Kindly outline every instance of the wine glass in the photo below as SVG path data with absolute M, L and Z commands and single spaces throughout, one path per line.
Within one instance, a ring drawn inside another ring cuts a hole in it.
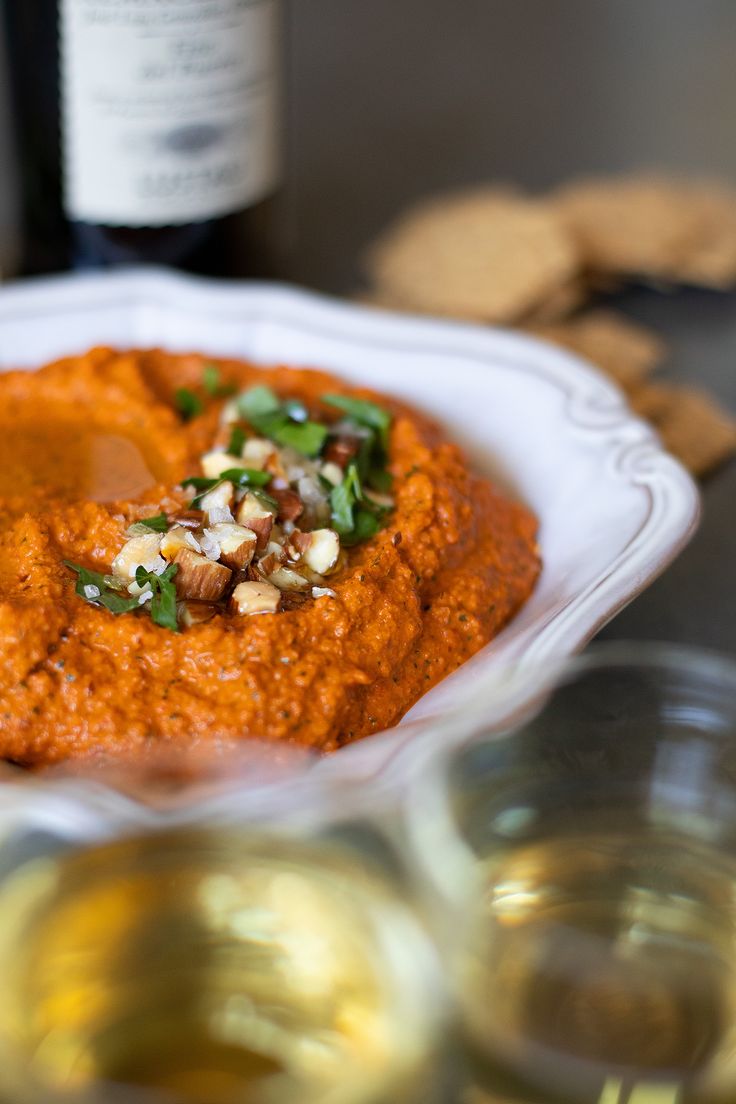
M 453 745 L 427 768 L 413 786 L 406 817 L 416 860 L 450 919 L 442 933 L 467 1055 L 477 1086 L 496 1104 L 731 1104 L 736 1098 L 736 663 L 689 649 L 613 645 L 594 648 L 559 673 L 537 672 L 535 701 L 521 708 L 514 684 L 529 686 L 529 671 L 508 674 L 506 722 L 493 699 L 494 719 L 484 722 L 480 710 L 456 730 Z

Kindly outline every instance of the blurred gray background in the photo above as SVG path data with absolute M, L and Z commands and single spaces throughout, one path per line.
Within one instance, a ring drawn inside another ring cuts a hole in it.
M 399 208 L 429 191 L 487 179 L 514 182 L 536 191 L 575 175 L 652 166 L 725 178 L 736 185 L 736 0 L 291 0 L 289 30 L 289 169 L 286 202 L 294 235 L 290 278 L 338 294 L 350 293 L 360 282 L 359 254 Z M 736 462 L 711 477 L 704 488 L 704 520 L 695 541 L 666 574 L 604 630 L 604 636 L 688 641 L 736 651 Z M 736 412 L 736 296 L 689 292 L 668 296 L 636 290 L 619 297 L 617 306 L 663 332 L 673 349 L 664 375 L 705 384 Z

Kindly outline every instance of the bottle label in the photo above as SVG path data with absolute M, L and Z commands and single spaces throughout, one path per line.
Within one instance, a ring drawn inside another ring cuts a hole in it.
M 106 225 L 140 227 L 179 224 L 225 215 L 257 202 L 274 188 L 278 177 L 280 74 L 280 0 L 60 0 L 62 131 L 65 211 L 70 219 Z

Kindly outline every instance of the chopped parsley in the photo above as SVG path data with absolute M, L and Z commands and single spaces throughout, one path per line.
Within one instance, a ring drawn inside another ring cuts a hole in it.
M 245 432 L 242 427 L 235 425 L 232 430 L 227 448 L 228 455 L 240 456 L 244 445 L 247 439 Z
M 253 419 L 268 414 L 278 412 L 281 407 L 281 402 L 271 389 L 263 385 L 256 385 L 241 393 L 237 401 L 237 405 L 240 412 L 246 420 L 253 422 Z
M 278 512 L 279 508 L 279 504 L 277 500 L 261 489 L 254 489 L 252 492 L 262 505 L 268 509 L 273 511 Z
M 129 527 L 127 531 L 127 536 L 136 536 L 145 535 L 150 532 L 167 533 L 169 526 L 168 518 L 164 512 L 160 514 L 140 520 Z
M 219 476 L 215 478 L 192 476 L 182 481 L 182 487 L 192 487 L 197 493 L 190 505 L 196 509 L 204 496 L 216 487 L 226 481 L 232 482 L 236 487 L 262 487 L 269 483 L 272 477 L 270 473 L 258 470 L 245 468 L 233 468 L 225 471 Z
M 184 421 L 188 421 L 203 412 L 204 406 L 202 400 L 193 392 L 186 388 L 180 388 L 175 392 L 174 399 L 175 405 L 180 415 Z
M 104 575 L 69 561 L 65 560 L 64 564 L 78 575 L 74 592 L 90 604 L 102 606 L 116 615 L 130 611 L 138 607 L 138 598 L 123 597 L 120 591 L 125 589 L 125 582 L 109 575 Z
M 268 484 L 272 477 L 270 472 L 255 469 L 243 468 L 232 468 L 223 472 L 219 478 L 219 481 L 230 481 L 237 486 L 241 487 L 250 486 L 264 486 Z
M 77 574 L 75 593 L 92 605 L 100 606 L 117 615 L 141 609 L 140 596 L 126 597 L 121 591 L 128 590 L 125 581 L 110 575 L 105 575 L 66 560 L 65 565 Z M 160 576 L 140 566 L 136 573 L 136 581 L 142 588 L 148 583 L 152 592 L 150 612 L 152 620 L 162 627 L 179 632 L 176 614 L 176 592 L 173 579 L 178 569 L 178 564 L 170 564 Z
M 330 493 L 330 501 L 332 521 L 334 527 L 341 538 L 351 533 L 354 528 L 354 507 L 359 498 L 363 496 L 356 464 L 350 463 L 342 482 L 333 488 Z
M 151 605 L 150 610 L 152 619 L 157 625 L 175 632 L 179 631 L 176 603 L 176 590 L 173 580 L 178 570 L 178 564 L 172 563 L 159 575 L 146 570 L 141 565 L 136 572 L 136 581 L 140 587 L 145 587 L 147 583 L 152 591 Z
M 322 395 L 322 401 L 342 411 L 355 428 L 355 435 L 360 441 L 355 461 L 361 478 L 366 485 L 384 493 L 390 492 L 393 481 L 391 474 L 386 468 L 388 453 L 388 438 L 392 417 L 388 411 L 373 402 L 336 394 Z
M 242 393 L 237 400 L 238 410 L 255 430 L 284 447 L 290 447 L 305 456 L 316 457 L 321 451 L 328 435 L 327 427 L 319 423 L 310 421 L 306 407 L 299 400 L 286 400 L 282 402 L 271 389 L 263 385 L 257 385 Z
M 288 399 L 283 402 L 282 407 L 283 412 L 292 420 L 299 423 L 308 421 L 308 411 L 306 407 L 300 400 L 292 399 Z
M 367 483 L 375 490 L 387 494 L 391 492 L 393 487 L 393 477 L 391 473 L 384 468 L 371 467 L 366 478 Z
M 353 532 L 349 534 L 345 543 L 349 544 L 357 544 L 367 540 L 376 535 L 381 530 L 381 522 L 378 516 L 366 509 L 361 508 L 356 512 Z
M 207 491 L 211 489 L 221 481 L 219 478 L 210 478 L 206 477 L 192 476 L 183 480 L 181 485 L 184 487 L 192 487 L 198 491 Z
M 348 467 L 341 483 L 333 488 L 330 493 L 330 502 L 333 526 L 346 546 L 355 545 L 371 538 L 381 529 L 386 515 L 390 512 L 391 507 L 380 505 L 374 502 L 364 494 L 360 475 L 357 464 L 353 462 Z
M 323 402 L 340 410 L 360 426 L 364 426 L 377 432 L 384 450 L 388 445 L 388 435 L 392 418 L 390 413 L 378 405 L 368 400 L 364 400 L 338 394 L 327 394 L 322 396 Z
M 282 446 L 290 447 L 299 453 L 308 457 L 315 457 L 319 455 L 327 437 L 327 428 L 321 424 L 307 420 L 300 423 L 290 421 L 288 416 L 277 415 L 268 417 L 268 423 L 255 426 L 267 436 Z

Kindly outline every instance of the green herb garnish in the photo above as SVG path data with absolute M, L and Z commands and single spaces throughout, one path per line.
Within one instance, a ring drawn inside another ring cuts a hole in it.
M 280 401 L 273 391 L 264 385 L 257 385 L 240 394 L 237 400 L 237 406 L 243 417 L 255 424 L 252 420 L 263 415 L 280 411 L 281 405 Z
M 385 492 L 391 489 L 392 478 L 386 467 L 388 440 L 392 417 L 389 412 L 373 402 L 335 394 L 322 395 L 322 401 L 341 411 L 351 422 L 359 442 L 357 455 L 349 465 L 340 484 L 329 488 L 332 524 L 346 544 L 354 544 L 372 537 L 381 528 L 387 509 L 364 498 L 363 485 Z M 309 420 L 309 410 L 304 403 L 295 399 L 282 400 L 267 386 L 257 385 L 242 393 L 237 400 L 238 411 L 257 432 L 281 446 L 291 448 L 303 455 L 314 458 L 321 454 L 331 427 Z M 235 455 L 243 449 L 244 436 L 231 439 L 229 451 Z M 257 485 L 257 481 L 246 477 L 238 481 L 238 485 Z M 236 472 L 225 472 L 221 478 L 235 479 Z
M 138 607 L 138 598 L 123 597 L 120 591 L 126 587 L 124 581 L 116 579 L 112 576 L 102 574 L 70 561 L 64 560 L 64 564 L 78 575 L 75 587 L 75 593 L 90 604 L 102 606 L 114 614 L 129 612 Z
M 337 394 L 327 394 L 322 396 L 323 402 L 344 412 L 358 424 L 377 431 L 384 449 L 388 447 L 388 435 L 392 419 L 391 414 L 381 407 L 370 401 Z
M 220 476 L 213 478 L 191 476 L 182 481 L 182 487 L 192 487 L 197 493 L 190 504 L 192 508 L 198 508 L 203 497 L 216 487 L 226 481 L 231 481 L 236 487 L 261 487 L 267 485 L 272 477 L 270 473 L 253 469 L 239 468 L 225 470 Z
M 247 437 L 242 427 L 235 425 L 232 430 L 227 448 L 228 455 L 240 456 Z
M 343 542 L 348 546 L 360 543 L 367 540 L 376 535 L 381 530 L 381 523 L 378 517 L 374 514 L 365 509 L 361 508 L 356 512 L 353 530 Z
M 204 491 L 209 490 L 222 480 L 218 478 L 213 478 L 193 476 L 187 478 L 182 481 L 181 486 L 186 487 L 190 486 L 199 491 Z
M 384 468 L 374 468 L 370 469 L 366 477 L 366 482 L 374 489 L 382 493 L 390 493 L 393 488 L 393 477 L 391 473 Z
M 168 518 L 165 513 L 140 520 L 129 527 L 126 535 L 133 536 L 145 535 L 152 531 L 162 533 L 167 533 L 169 526 Z
M 291 420 L 300 423 L 308 421 L 308 411 L 306 407 L 300 400 L 292 399 L 286 399 L 282 405 L 282 410 Z
M 251 493 L 268 509 L 278 512 L 280 508 L 278 501 L 261 489 L 253 489 Z
M 221 383 L 221 370 L 215 363 L 206 363 L 203 368 L 202 385 L 207 394 L 214 398 L 222 397 L 226 397 L 234 394 L 237 389 L 234 385 Z
M 334 487 L 330 493 L 330 500 L 332 523 L 335 529 L 341 537 L 353 531 L 354 523 L 354 517 L 353 513 L 354 499 L 345 481 Z
M 333 526 L 341 537 L 349 536 L 353 532 L 355 524 L 354 509 L 355 503 L 362 499 L 362 490 L 358 470 L 355 463 L 351 463 L 348 467 L 342 482 L 330 491 L 330 501 Z
M 192 487 L 197 493 L 190 503 L 190 507 L 196 509 L 198 508 L 203 497 L 222 481 L 218 478 L 196 477 L 192 476 L 182 481 L 182 487 Z
M 258 385 L 239 395 L 237 402 L 239 411 L 258 432 L 282 446 L 291 448 L 305 456 L 316 457 L 321 451 L 328 433 L 327 427 L 309 420 L 307 408 L 299 400 L 286 400 L 282 402 L 269 387 Z
M 346 546 L 351 546 L 370 539 L 382 528 L 386 516 L 392 508 L 377 504 L 364 494 L 357 463 L 353 462 L 348 467 L 342 482 L 330 491 L 330 501 L 333 526 Z
M 152 593 L 150 612 L 152 620 L 159 626 L 175 632 L 179 631 L 176 608 L 176 590 L 173 580 L 178 570 L 178 564 L 172 563 L 159 575 L 147 570 L 140 565 L 136 571 L 136 581 L 140 587 L 150 586 Z
M 74 592 L 89 603 L 103 607 L 115 615 L 131 612 L 141 608 L 140 596 L 126 597 L 119 591 L 128 589 L 124 580 L 90 570 L 65 559 L 64 564 L 78 575 Z M 140 565 L 136 572 L 136 582 L 142 587 L 149 583 L 152 593 L 150 613 L 153 621 L 162 627 L 179 631 L 176 615 L 176 593 L 173 579 L 178 569 L 178 564 L 170 564 L 160 576 L 148 571 Z
M 229 481 L 238 487 L 253 486 L 261 487 L 266 485 L 271 481 L 272 477 L 271 473 L 260 470 L 245 468 L 234 468 L 223 471 L 218 481 Z
M 204 407 L 201 399 L 193 392 L 186 388 L 180 388 L 175 392 L 174 399 L 175 405 L 179 413 L 184 421 L 188 421 L 203 412 Z
M 321 424 L 309 421 L 297 423 L 284 418 L 280 424 L 276 425 L 271 424 L 266 432 L 268 436 L 282 446 L 290 447 L 301 454 L 310 457 L 316 457 L 321 451 L 327 436 L 327 428 Z
M 355 460 L 362 481 L 377 490 L 385 492 L 391 489 L 392 478 L 386 467 L 388 448 L 388 437 L 393 415 L 373 402 L 336 394 L 322 395 L 322 401 L 342 411 L 355 426 L 355 435 L 361 440 Z
M 392 490 L 393 477 L 386 467 L 387 456 L 381 442 L 373 431 L 370 431 L 371 437 L 363 440 L 355 460 L 364 484 L 379 492 L 388 493 Z

